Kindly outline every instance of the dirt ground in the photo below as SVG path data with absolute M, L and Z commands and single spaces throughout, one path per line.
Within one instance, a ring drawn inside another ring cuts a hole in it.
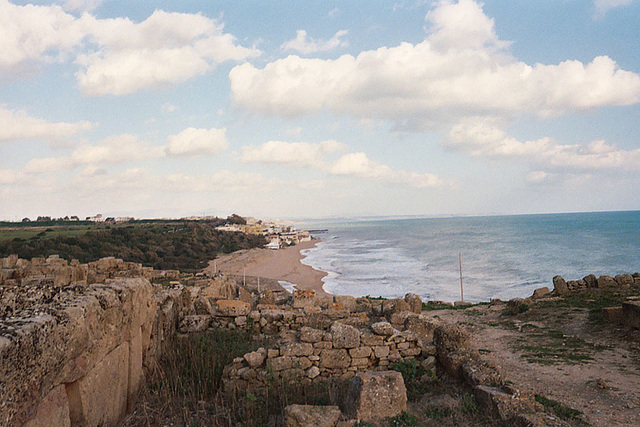
M 468 327 L 471 333 L 473 344 L 487 360 L 498 366 L 505 378 L 516 385 L 532 389 L 535 393 L 557 401 L 584 414 L 579 417 L 592 426 L 640 426 L 640 331 L 600 321 L 594 320 L 591 306 L 598 297 L 576 305 L 552 299 L 535 303 L 527 310 L 515 315 L 508 314 L 504 304 L 474 306 L 466 309 L 430 311 L 428 314 L 446 321 L 460 323 Z M 574 425 L 585 424 L 578 421 Z

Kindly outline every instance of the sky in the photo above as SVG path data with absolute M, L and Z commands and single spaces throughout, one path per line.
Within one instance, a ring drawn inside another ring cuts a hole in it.
M 512 214 L 640 209 L 640 0 L 580 0 L 304 1 L 135 1 L 106 0 L 0 1 L 0 219 L 11 220 L 41 216 L 130 216 L 144 218 L 239 214 L 247 217 L 292 219 L 359 216 Z

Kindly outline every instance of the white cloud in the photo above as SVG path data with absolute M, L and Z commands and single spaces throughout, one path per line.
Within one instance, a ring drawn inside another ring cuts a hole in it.
M 58 52 L 69 51 L 81 41 L 84 35 L 77 25 L 74 17 L 64 12 L 60 6 L 40 6 L 29 4 L 22 6 L 12 4 L 7 0 L 0 0 L 0 51 L 0 71 L 10 72 L 21 63 L 27 61 L 39 61 L 57 57 Z
M 229 145 L 225 136 L 226 129 L 204 129 L 188 128 L 176 135 L 169 136 L 166 151 L 168 155 L 184 156 L 205 155 L 210 155 L 219 153 L 227 149 Z
M 169 103 L 164 103 L 162 106 L 162 112 L 166 114 L 172 113 L 173 112 L 177 110 L 177 107 Z
M 276 163 L 289 165 L 299 167 L 307 167 L 321 168 L 325 166 L 324 155 L 345 149 L 344 145 L 336 141 L 330 140 L 319 143 L 297 142 L 270 141 L 259 146 L 242 146 L 241 151 L 240 160 L 244 162 Z
M 162 187 L 165 191 L 199 193 L 204 192 L 231 192 L 254 191 L 258 189 L 264 190 L 272 186 L 276 181 L 268 179 L 261 175 L 256 173 L 238 173 L 226 170 L 212 174 L 208 175 L 197 176 L 182 174 L 172 174 L 167 176 L 162 179 Z
M 268 63 L 262 70 L 248 63 L 234 67 L 229 74 L 233 98 L 237 105 L 266 114 L 295 117 L 327 111 L 362 118 L 380 118 L 403 124 L 408 119 L 438 127 L 453 123 L 462 117 L 474 115 L 498 115 L 509 117 L 524 113 L 533 113 L 542 117 L 612 105 L 632 105 L 640 102 L 640 75 L 620 69 L 615 61 L 606 56 L 599 56 L 589 63 L 571 60 L 552 65 L 537 64 L 531 65 L 519 61 L 508 52 L 507 45 L 496 36 L 492 21 L 483 14 L 478 2 L 463 0 L 457 3 L 442 2 L 426 16 L 431 25 L 427 39 L 417 44 L 403 43 L 395 47 L 382 47 L 376 50 L 361 52 L 358 56 L 344 55 L 336 59 L 306 59 L 293 55 Z
M 259 49 L 238 46 L 234 36 L 223 32 L 223 24 L 199 14 L 171 13 L 157 10 L 143 22 L 136 23 L 127 18 L 99 19 L 87 13 L 78 18 L 65 12 L 61 6 L 16 6 L 5 0 L 0 1 L 0 49 L 3 53 L 0 57 L 0 72 L 10 72 L 29 61 L 36 62 L 64 58 L 75 55 L 75 63 L 81 67 L 76 75 L 80 88 L 87 95 L 128 94 L 136 91 L 180 82 L 211 71 L 219 63 L 230 60 L 239 61 L 260 55 Z M 97 2 L 68 1 L 66 7 L 75 10 L 79 7 L 97 6 Z
M 340 30 L 328 40 L 312 39 L 307 37 L 307 34 L 305 30 L 297 30 L 295 38 L 286 42 L 281 45 L 281 49 L 286 51 L 291 50 L 306 54 L 324 51 L 329 51 L 341 47 L 345 47 L 349 45 L 346 41 L 340 39 L 348 34 L 348 30 Z
M 85 121 L 73 123 L 59 122 L 51 122 L 38 118 L 28 116 L 26 112 L 17 110 L 10 110 L 0 107 L 0 141 L 13 141 L 17 140 L 41 138 L 51 142 L 56 143 L 63 139 L 71 137 L 81 132 L 89 130 L 94 126 L 92 123 Z
M 102 4 L 103 0 L 62 0 L 62 6 L 64 10 L 69 11 L 86 12 L 94 10 Z
M 346 146 L 336 141 L 329 140 L 319 143 L 270 141 L 260 146 L 246 146 L 242 148 L 240 160 L 244 162 L 251 162 L 283 164 L 296 167 L 308 167 L 334 175 L 351 176 L 364 179 L 403 184 L 418 188 L 439 186 L 443 184 L 443 180 L 432 174 L 421 174 L 403 171 L 396 171 L 385 165 L 369 159 L 365 153 L 350 153 L 342 156 L 333 162 L 327 158 L 329 154 L 344 150 Z
M 626 6 L 631 4 L 634 0 L 595 0 L 594 3 L 596 11 L 595 15 L 597 19 L 598 18 L 602 18 L 608 11 L 617 7 Z
M 549 170 L 568 172 L 593 172 L 598 171 L 621 172 L 640 172 L 640 149 L 630 150 L 623 150 L 602 140 L 596 140 L 584 145 L 573 144 L 569 145 L 560 144 L 549 138 L 544 138 L 523 142 L 508 134 L 503 129 L 504 124 L 494 118 L 476 117 L 466 119 L 453 126 L 445 142 L 449 147 L 469 152 L 475 156 L 499 158 L 518 158 L 533 165 Z M 539 173 L 533 177 L 541 178 Z
M 380 181 L 404 184 L 414 187 L 420 188 L 429 187 L 435 187 L 443 185 L 443 181 L 435 175 L 431 174 L 421 174 L 403 171 L 395 171 L 385 165 L 372 160 L 363 152 L 347 154 L 338 159 L 330 168 L 331 173 L 337 175 L 347 175 L 367 179 L 371 179 Z
M 23 174 L 19 172 L 13 170 L 7 169 L 0 169 L 0 185 L 9 185 L 14 184 L 18 182 L 23 178 Z

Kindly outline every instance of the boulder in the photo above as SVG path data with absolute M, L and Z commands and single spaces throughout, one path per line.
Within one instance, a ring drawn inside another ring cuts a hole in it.
M 535 299 L 542 298 L 546 297 L 550 295 L 550 291 L 548 287 L 542 287 L 535 290 L 534 291 L 532 297 L 533 298 Z
M 284 412 L 285 424 L 286 427 L 334 427 L 338 422 L 342 414 L 338 406 L 319 406 L 294 404 L 286 407 Z
M 522 391 L 505 387 L 500 388 L 481 385 L 473 387 L 477 401 L 492 413 L 504 421 L 506 421 L 520 414 L 542 412 L 544 408 L 537 402 L 536 402 L 532 393 Z
M 637 329 L 640 329 L 640 301 L 625 301 L 622 306 L 624 322 L 627 326 Z
M 409 306 L 411 311 L 417 314 L 420 314 L 422 310 L 422 302 L 421 298 L 417 295 L 412 293 L 407 293 L 404 298 L 405 300 Z
M 355 328 L 351 326 L 343 324 L 339 322 L 334 322 L 331 327 L 330 331 L 332 335 L 333 348 L 354 348 L 360 346 L 360 332 Z
M 408 316 L 405 321 L 404 328 L 413 332 L 421 339 L 426 340 L 433 340 L 433 333 L 436 328 L 443 323 L 438 319 L 424 315 L 419 315 L 417 316 Z
M 295 357 L 304 356 L 309 356 L 313 354 L 313 345 L 310 343 L 290 343 L 292 344 L 285 345 L 280 348 L 280 354 L 283 356 L 297 356 Z
M 378 322 L 371 325 L 371 330 L 377 335 L 386 336 L 390 336 L 400 332 L 396 329 L 388 322 L 382 321 L 384 322 Z
M 568 294 L 569 292 L 566 282 L 561 276 L 557 275 L 553 277 L 554 293 L 558 296 L 562 296 Z
M 260 367 L 263 363 L 265 359 L 265 355 L 262 353 L 256 351 L 245 354 L 243 357 L 249 366 L 249 367 L 254 369 Z
M 323 331 L 318 329 L 312 328 L 307 326 L 303 326 L 300 330 L 300 341 L 305 342 L 313 343 L 322 341 Z
M 351 382 L 345 401 L 345 413 L 351 418 L 366 422 L 375 422 L 398 415 L 407 409 L 407 403 L 406 388 L 401 374 L 396 371 L 382 371 L 376 372 L 358 373 Z
M 597 287 L 600 288 L 607 288 L 614 287 L 618 286 L 618 285 L 614 278 L 610 276 L 606 275 L 601 275 L 597 280 Z
M 634 279 L 632 275 L 630 274 L 621 274 L 615 276 L 615 280 L 618 284 L 619 286 L 624 287 L 628 287 L 633 284 L 634 284 Z
M 597 286 L 597 279 L 595 275 L 591 274 L 586 276 L 582 279 L 586 284 L 587 288 L 596 288 Z
M 310 289 L 308 290 L 299 290 L 295 289 L 293 296 L 293 308 L 303 308 L 307 306 L 314 306 L 318 303 L 317 299 L 317 295 L 315 291 Z
M 351 296 L 334 296 L 334 303 L 339 305 L 344 309 L 350 312 L 356 312 L 358 308 L 358 304 L 355 297 Z
M 522 298 L 513 298 L 507 302 L 507 309 L 508 313 L 512 315 L 516 315 L 528 309 L 528 306 L 527 301 Z

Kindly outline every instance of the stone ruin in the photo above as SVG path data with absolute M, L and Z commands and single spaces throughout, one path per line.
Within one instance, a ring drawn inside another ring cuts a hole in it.
M 224 371 L 224 386 L 226 391 L 249 390 L 259 392 L 268 376 L 310 383 L 333 379 L 352 380 L 344 413 L 337 407 L 322 408 L 293 405 L 284 411 L 288 426 L 303 426 L 318 415 L 325 425 L 353 425 L 357 420 L 372 421 L 398 414 L 406 408 L 406 394 L 400 373 L 391 370 L 393 363 L 414 359 L 428 369 L 435 367 L 473 388 L 478 400 L 499 417 L 525 425 L 548 425 L 551 421 L 529 393 L 507 384 L 496 368 L 485 363 L 476 350 L 469 348 L 467 332 L 460 326 L 445 324 L 422 313 L 421 298 L 410 294 L 401 299 L 381 300 L 343 296 L 321 298 L 312 291 L 296 291 L 293 295 L 280 288 L 253 293 L 226 276 L 197 276 L 194 286 L 182 286 L 177 271 L 157 271 L 110 257 L 86 265 L 52 256 L 25 261 L 13 256 L 1 259 L 0 302 L 0 426 L 116 426 L 132 408 L 146 379 L 176 335 L 201 332 L 211 327 L 239 329 L 278 337 L 274 345 L 238 357 Z M 159 279 L 170 282 L 169 286 L 150 283 Z

